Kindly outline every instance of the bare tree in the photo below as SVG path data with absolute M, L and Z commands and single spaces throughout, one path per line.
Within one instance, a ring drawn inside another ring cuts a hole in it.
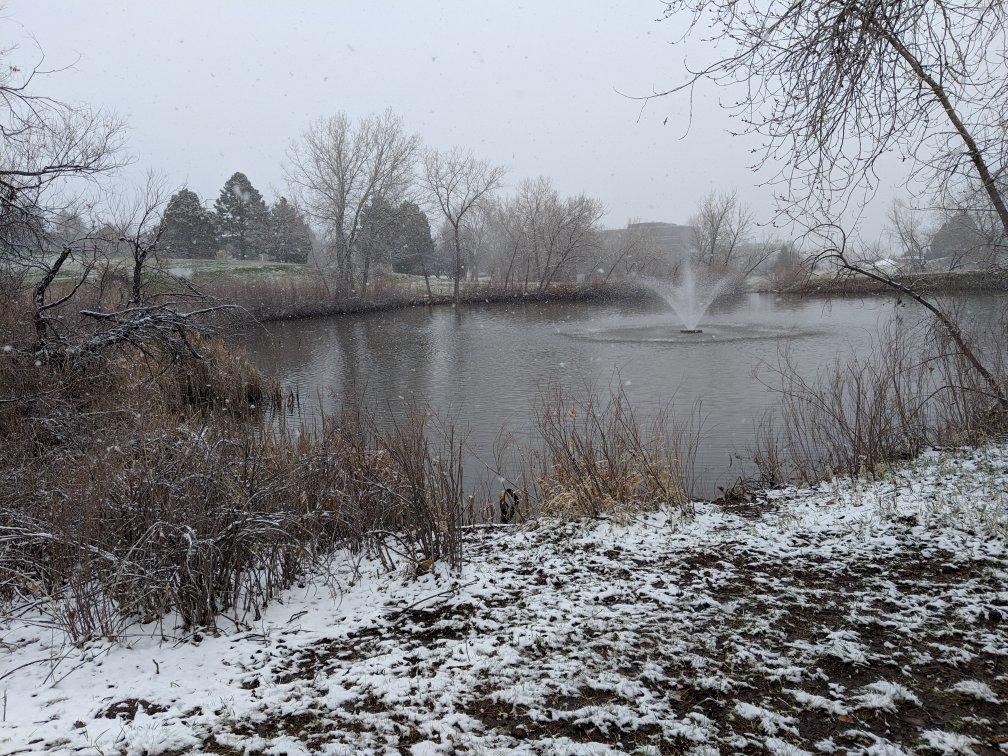
M 510 288 L 513 276 L 518 266 L 521 253 L 522 240 L 515 214 L 511 212 L 511 201 L 499 198 L 495 198 L 485 204 L 483 213 L 488 227 L 486 265 L 492 280 L 506 288 Z
M 696 212 L 689 221 L 692 231 L 692 244 L 697 261 L 714 270 L 723 271 L 733 269 L 742 253 L 742 244 L 746 242 L 753 223 L 752 213 L 738 200 L 736 192 L 721 192 L 713 191 L 701 198 Z
M 580 270 L 594 267 L 600 256 L 601 248 L 598 225 L 604 211 L 600 201 L 583 194 L 562 199 L 548 178 L 542 177 L 522 183 L 513 197 L 499 204 L 489 216 L 496 227 L 496 253 L 499 257 L 496 266 L 507 284 L 514 273 L 522 275 L 524 291 L 534 284 L 537 293 L 541 295 L 552 282 L 573 277 Z
M 694 215 L 690 221 L 692 232 L 693 259 L 717 274 L 730 276 L 739 286 L 770 257 L 774 249 L 772 244 L 754 242 L 750 236 L 755 224 L 751 210 L 737 198 L 737 192 L 722 192 L 712 191 L 702 198 Z
M 355 124 L 345 112 L 314 123 L 304 132 L 301 142 L 290 147 L 286 175 L 292 191 L 307 214 L 321 226 L 329 242 L 326 246 L 343 284 L 350 293 L 356 286 L 355 255 L 362 253 L 358 247 L 366 209 L 379 197 L 394 203 L 400 199 L 411 182 L 414 161 L 420 142 L 418 136 L 407 133 L 400 118 L 388 109 L 380 115 L 368 116 Z
M 907 267 L 912 271 L 921 272 L 926 270 L 928 254 L 932 234 L 925 227 L 921 217 L 921 213 L 910 207 L 906 203 L 896 199 L 891 206 L 888 215 L 891 232 L 900 250 Z
M 44 58 L 41 54 L 38 63 L 25 73 L 14 65 L 0 65 L 0 138 L 3 144 L 0 159 L 0 236 L 5 247 L 5 261 L 15 260 L 34 267 L 46 266 L 38 252 L 50 244 L 48 224 L 58 213 L 85 204 L 81 194 L 82 184 L 92 184 L 127 162 L 122 149 L 125 130 L 124 122 L 112 114 L 82 106 L 72 105 L 34 93 L 34 84 L 46 72 L 41 68 Z M 0 51 L 0 63 L 4 63 L 10 51 Z
M 113 115 L 34 94 L 32 85 L 42 73 L 41 63 L 24 75 L 14 66 L 5 66 L 0 82 L 0 260 L 29 298 L 36 342 L 23 350 L 62 369 L 100 357 L 108 349 L 127 344 L 145 353 L 157 352 L 198 355 L 190 338 L 193 333 L 208 329 L 206 315 L 222 307 L 200 306 L 188 312 L 179 309 L 180 297 L 161 298 L 158 302 L 144 302 L 145 265 L 155 253 L 160 228 L 161 182 L 152 177 L 131 201 L 103 200 L 104 180 L 126 162 L 123 148 L 124 123 Z M 107 273 L 122 265 L 121 245 L 127 245 L 132 269 L 125 296 L 112 303 L 103 296 Z M 98 212 L 103 203 L 121 217 L 109 219 Z M 93 292 L 89 305 L 83 302 L 83 292 Z
M 165 189 L 166 183 L 164 176 L 149 171 L 143 185 L 137 188 L 130 197 L 118 198 L 111 209 L 112 220 L 97 233 L 99 244 L 104 243 L 110 255 L 123 250 L 131 268 L 129 275 L 130 287 L 128 304 L 139 305 L 144 301 L 146 285 L 145 269 L 154 259 L 164 231 L 162 219 L 167 194 Z
M 667 16 L 688 15 L 696 31 L 704 18 L 703 35 L 718 46 L 720 58 L 690 74 L 685 83 L 643 99 L 688 90 L 705 78 L 727 86 L 743 83 L 735 108 L 747 131 L 765 137 L 760 165 L 778 161 L 784 209 L 815 209 L 820 216 L 831 217 L 861 190 L 870 192 L 876 184 L 875 167 L 880 157 L 895 150 L 914 167 L 914 176 L 933 189 L 972 180 L 1000 221 L 1002 234 L 1008 235 L 1008 217 L 1004 189 L 997 179 L 1008 166 L 1003 114 L 1008 111 L 1008 60 L 1006 56 L 1008 6 L 998 1 L 866 0 L 739 4 L 733 0 L 674 0 L 667 4 Z
M 75 295 L 97 263 L 92 234 L 94 224 L 85 219 L 92 214 L 93 200 L 86 195 L 126 160 L 122 151 L 124 123 L 111 114 L 61 102 L 35 93 L 34 86 L 38 78 L 46 73 L 40 68 L 44 59 L 40 52 L 38 63 L 25 73 L 14 65 L 3 65 L 0 80 L 0 262 L 30 290 L 36 336 L 35 351 L 43 351 L 49 339 L 58 335 L 52 312 Z M 75 284 L 55 298 L 49 296 L 50 289 L 70 261 L 76 262 L 79 273 Z M 10 50 L 0 53 L 0 59 L 7 59 Z
M 543 293 L 548 285 L 556 280 L 571 279 L 579 268 L 593 262 L 593 253 L 598 243 L 598 224 L 604 212 L 603 204 L 594 198 L 581 194 L 559 201 L 553 196 L 547 206 L 545 222 L 539 229 L 543 232 L 542 247 L 543 252 L 539 278 L 539 294 Z
M 491 244 L 491 238 L 493 233 L 491 204 L 485 197 L 475 208 L 464 228 L 463 241 L 463 248 L 467 280 L 474 282 L 478 281 L 480 272 L 488 267 Z
M 470 152 L 454 149 L 447 152 L 433 150 L 426 153 L 423 159 L 422 180 L 433 204 L 451 228 L 453 259 L 453 299 L 457 304 L 460 300 L 460 284 L 463 256 L 463 229 L 480 202 L 486 198 L 499 187 L 505 172 L 504 168 L 476 158 Z
M 740 84 L 735 110 L 747 132 L 764 137 L 759 166 L 777 162 L 780 210 L 809 229 L 809 236 L 823 244 L 817 262 L 834 265 L 842 272 L 866 276 L 919 303 L 943 325 L 963 356 L 986 381 L 1002 410 L 1008 409 L 1004 393 L 948 313 L 893 275 L 853 258 L 847 234 L 838 229 L 838 214 L 871 193 L 877 185 L 876 164 L 886 153 L 897 152 L 912 166 L 909 179 L 936 193 L 947 197 L 971 189 L 998 222 L 1001 239 L 1008 237 L 1008 218 L 1003 179 L 1008 163 L 1004 116 L 1008 109 L 1008 6 L 998 0 L 894 0 L 885 3 L 869 0 L 739 4 L 733 0 L 671 0 L 665 13 L 670 16 L 685 13 L 708 40 L 718 46 L 718 59 L 689 74 L 686 82 L 644 100 L 690 89 L 703 79 L 731 87 Z
M 603 282 L 607 283 L 614 277 L 630 277 L 653 274 L 663 254 L 652 233 L 644 227 L 636 226 L 631 221 L 626 228 L 613 230 L 598 234 L 598 241 L 595 247 L 596 253 L 591 269 L 602 277 Z

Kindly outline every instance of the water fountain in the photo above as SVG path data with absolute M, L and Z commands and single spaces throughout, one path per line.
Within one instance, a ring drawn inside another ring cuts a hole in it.
M 709 278 L 699 281 L 688 261 L 683 266 L 681 280 L 677 283 L 655 279 L 645 279 L 648 286 L 665 299 L 677 314 L 682 324 L 681 333 L 688 334 L 702 333 L 699 323 L 714 300 L 718 295 L 727 281 L 726 277 Z
M 814 335 L 814 330 L 793 325 L 764 322 L 737 322 L 725 318 L 734 310 L 747 307 L 747 296 L 735 297 L 726 311 L 715 321 L 700 327 L 712 302 L 728 288 L 731 277 L 714 275 L 708 268 L 683 262 L 676 280 L 647 278 L 641 282 L 661 297 L 675 313 L 676 318 L 670 318 L 667 311 L 656 312 L 628 317 L 610 318 L 591 323 L 581 328 L 566 331 L 566 335 L 579 339 L 617 343 L 651 344 L 689 348 L 714 348 L 732 342 L 792 338 Z

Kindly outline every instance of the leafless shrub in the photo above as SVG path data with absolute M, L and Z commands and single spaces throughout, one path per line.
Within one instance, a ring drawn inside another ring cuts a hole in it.
M 809 280 L 809 275 L 808 266 L 800 262 L 793 265 L 782 267 L 776 267 L 769 271 L 767 275 L 770 285 L 772 291 L 781 293 L 796 289 Z
M 6 449 L 0 464 L 0 605 L 33 606 L 76 640 L 118 636 L 129 623 L 177 616 L 185 628 L 212 625 L 224 616 L 241 623 L 305 573 L 340 551 L 375 554 L 391 568 L 406 563 L 418 569 L 439 560 L 460 565 L 464 505 L 462 445 L 450 424 L 420 410 L 391 429 L 380 430 L 374 414 L 362 406 L 354 413 L 296 432 L 263 419 L 262 408 L 280 404 L 278 385 L 261 377 L 223 342 L 191 336 L 194 354 L 147 353 L 127 341 L 103 353 L 100 360 L 65 364 L 36 360 L 20 349 L 0 355 L 0 444 Z M 5 301 L 1 321 L 15 330 L 19 321 L 6 310 L 30 311 L 28 302 Z
M 790 480 L 791 476 L 788 459 L 783 448 L 773 412 L 766 412 L 759 419 L 754 421 L 753 434 L 753 441 L 747 448 L 744 456 L 755 468 L 757 472 L 755 479 L 749 479 L 750 487 L 769 489 L 784 487 Z
M 880 332 L 866 357 L 840 358 L 813 376 L 805 376 L 785 350 L 776 365 L 765 369 L 761 380 L 781 397 L 776 415 L 766 415 L 757 428 L 756 443 L 748 449 L 747 458 L 757 467 L 759 483 L 774 486 L 790 480 L 809 483 L 839 475 L 874 475 L 889 469 L 896 462 L 915 455 L 929 444 L 976 442 L 1005 427 L 999 399 L 990 392 L 987 379 L 974 370 L 942 325 L 927 319 L 911 325 L 899 321 Z M 1008 381 L 1003 355 L 1007 332 L 1003 319 L 981 328 L 970 328 L 969 339 L 987 354 L 998 355 L 995 379 L 1003 385 Z
M 406 556 L 422 569 L 436 561 L 446 561 L 453 567 L 460 566 L 462 559 L 462 537 L 467 498 L 464 486 L 464 440 L 457 432 L 453 425 L 423 407 L 414 407 L 403 420 L 393 420 L 390 429 L 377 435 L 377 447 L 392 470 L 396 486 L 390 508 L 395 514 L 394 526 L 400 543 L 413 545 Z
M 543 393 L 535 409 L 536 430 L 541 443 L 531 456 L 542 511 L 551 515 L 599 517 L 608 514 L 620 516 L 661 508 L 673 508 L 690 511 L 693 466 L 700 428 L 696 411 L 687 422 L 673 418 L 667 405 L 647 424 L 640 422 L 621 387 L 603 400 L 592 387 L 577 396 L 557 386 Z
M 235 304 L 245 316 L 258 321 L 280 320 L 340 314 L 427 303 L 422 284 L 412 285 L 373 274 L 367 291 L 362 293 L 348 293 L 344 288 L 330 288 L 325 281 L 315 276 L 292 279 L 281 278 L 253 280 L 230 278 L 200 284 L 201 290 L 215 301 Z
M 980 442 L 1008 426 L 1008 415 L 1001 400 L 1008 388 L 1008 314 L 1003 309 L 992 316 L 979 316 L 972 311 L 970 301 L 950 298 L 941 305 L 952 321 L 964 324 L 965 337 L 976 351 L 983 356 L 992 381 L 1003 389 L 999 392 L 992 391 L 989 379 L 976 370 L 973 363 L 958 345 L 949 330 L 938 323 L 932 323 L 922 338 L 922 348 L 926 357 L 926 368 L 932 376 L 932 394 L 925 398 L 929 424 L 934 430 L 935 443 L 960 445 Z
M 162 619 L 176 612 L 184 627 L 214 626 L 223 615 L 239 622 L 258 613 L 265 604 L 334 551 L 374 553 L 390 568 L 405 563 L 421 569 L 442 559 L 457 567 L 461 560 L 463 493 L 459 446 L 445 458 L 433 452 L 423 424 L 405 424 L 379 439 L 369 439 L 353 427 L 341 423 L 316 436 L 293 438 L 264 426 L 251 434 L 246 424 L 221 422 L 173 427 L 167 419 L 153 429 L 148 415 L 130 425 L 131 434 L 111 433 L 83 455 L 42 466 L 25 461 L 15 471 L 29 486 L 8 486 L 0 500 L 0 593 L 9 602 L 45 599 L 43 609 L 76 640 L 116 636 L 130 621 Z

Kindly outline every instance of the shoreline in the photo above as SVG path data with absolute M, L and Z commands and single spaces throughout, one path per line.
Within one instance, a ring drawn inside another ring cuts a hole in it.
M 909 274 L 892 275 L 894 281 L 926 295 L 957 294 L 994 294 L 1008 292 L 1008 272 L 974 271 Z M 899 292 L 878 281 L 862 276 L 852 276 L 841 279 L 811 280 L 773 293 L 794 296 L 849 296 L 887 294 L 899 297 Z
M 319 285 L 311 280 L 279 282 L 265 281 L 244 282 L 234 278 L 215 282 L 219 286 L 228 287 L 238 308 L 260 323 L 297 321 L 334 317 L 363 315 L 422 307 L 456 307 L 451 294 L 435 294 L 431 299 L 424 293 L 414 293 L 395 287 L 364 297 L 337 299 L 327 292 L 320 296 L 333 297 L 334 301 L 301 306 L 297 304 L 298 296 Z M 458 306 L 575 302 L 611 304 L 639 304 L 662 301 L 658 294 L 645 287 L 626 282 L 606 285 L 553 284 L 544 292 L 501 291 L 490 286 L 482 290 L 462 292 Z M 719 296 L 714 304 L 750 294 L 768 295 L 794 299 L 851 298 L 889 296 L 898 298 L 900 293 L 868 278 L 855 278 L 842 281 L 832 280 L 808 283 L 779 290 L 757 286 Z M 1008 292 L 1008 275 L 978 272 L 900 276 L 893 279 L 926 295 L 956 294 L 983 296 Z M 257 294 L 276 298 L 277 302 L 240 303 L 241 299 L 255 299 Z M 208 290 L 222 302 L 229 298 L 215 293 L 211 285 Z
M 997 748 L 1004 738 L 1002 704 L 1008 699 L 1006 597 L 999 587 L 1008 565 L 1008 447 L 993 446 L 924 453 L 880 480 L 838 479 L 812 488 L 767 490 L 757 512 L 700 503 L 693 518 L 658 512 L 632 518 L 570 521 L 550 519 L 473 534 L 467 563 L 457 575 L 437 564 L 420 576 L 383 572 L 376 563 L 334 560 L 331 574 L 288 590 L 254 622 L 176 639 L 170 624 L 139 627 L 127 646 L 95 642 L 62 657 L 58 639 L 23 618 L 4 624 L 11 652 L 0 669 L 11 695 L 0 745 L 72 751 L 87 747 L 134 752 L 236 753 L 253 742 L 256 750 L 441 753 L 475 751 L 595 752 L 626 753 L 689 750 L 889 750 Z
M 238 309 L 250 315 L 259 323 L 286 322 L 344 316 L 362 315 L 420 307 L 452 307 L 456 305 L 451 294 L 437 294 L 431 297 L 393 290 L 384 299 L 380 293 L 375 298 L 352 298 L 301 307 L 295 305 L 287 307 L 279 303 L 273 306 L 267 303 L 251 304 L 236 303 Z M 571 285 L 557 284 L 542 292 L 501 291 L 492 289 L 463 292 L 457 305 L 507 304 L 527 304 L 559 302 L 642 303 L 656 300 L 657 296 L 648 289 L 631 285 Z M 273 287 L 270 292 L 288 301 L 298 286 L 311 287 L 310 283 L 306 285 L 296 284 L 285 287 Z M 254 285 L 245 284 L 247 297 L 254 298 L 256 289 L 270 288 L 258 283 Z M 226 297 L 215 295 L 224 302 Z

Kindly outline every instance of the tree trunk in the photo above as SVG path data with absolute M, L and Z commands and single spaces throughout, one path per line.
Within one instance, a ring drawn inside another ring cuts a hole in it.
M 461 251 L 459 227 L 457 225 L 453 227 L 454 245 L 454 269 L 453 300 L 456 305 L 460 302 L 460 288 L 461 266 Z
M 898 38 L 887 29 L 873 22 L 882 35 L 911 68 L 916 76 L 931 90 L 942 107 L 946 115 L 965 145 L 970 159 L 977 171 L 985 190 L 997 213 L 1002 224 L 1005 235 L 1008 236 L 1008 208 L 975 140 L 959 116 L 945 92 L 943 86 L 931 76 L 913 54 L 902 44 Z
M 354 278 L 352 253 L 349 247 L 343 251 L 343 268 L 344 282 L 346 293 L 348 297 L 352 295 L 354 290 Z
M 430 284 L 428 270 L 425 257 L 421 253 L 421 261 L 422 271 L 427 292 L 428 302 L 433 302 L 433 297 Z
M 987 384 L 1002 410 L 1008 412 L 1008 396 L 1001 385 L 976 355 L 959 328 L 943 311 L 913 289 L 885 276 L 876 274 L 848 262 L 840 255 L 839 260 L 844 269 L 863 275 L 896 290 L 912 299 L 933 314 L 948 332 L 961 353 Z
M 142 285 L 142 271 L 147 252 L 134 247 L 134 259 L 135 263 L 132 280 L 132 304 L 140 305 Z
M 505 273 L 504 280 L 504 288 L 506 291 L 509 287 L 512 274 L 512 271 L 516 255 L 516 250 L 511 256 Z
M 362 286 L 362 293 L 366 293 L 369 280 L 370 257 L 371 259 L 370 252 L 365 252 L 363 264 L 361 284 Z
M 34 316 L 34 325 L 36 333 L 36 352 L 44 347 L 47 339 L 48 323 L 44 314 L 47 308 L 45 301 L 46 292 L 56 277 L 63 265 L 72 253 L 70 247 L 64 247 L 56 261 L 34 288 L 33 292 Z

